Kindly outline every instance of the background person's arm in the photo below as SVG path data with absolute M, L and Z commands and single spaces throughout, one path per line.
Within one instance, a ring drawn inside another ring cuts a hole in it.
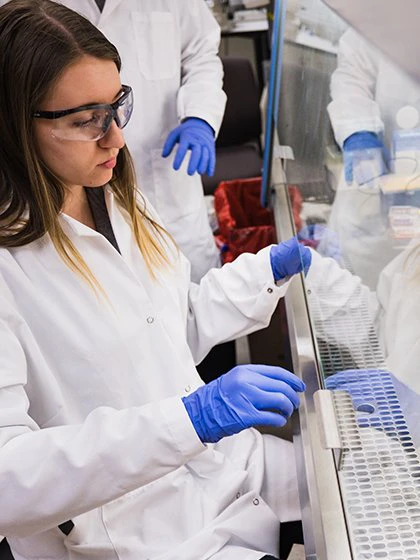
M 354 133 L 362 131 L 368 131 L 379 135 L 384 129 L 379 107 L 375 99 L 376 84 L 378 71 L 379 55 L 371 45 L 353 30 L 349 30 L 341 37 L 339 45 L 338 64 L 331 78 L 331 96 L 332 100 L 328 107 L 328 112 L 337 142 L 342 149 L 345 140 Z
M 223 90 L 223 68 L 218 53 L 220 41 L 220 28 L 207 6 L 203 0 L 191 0 L 187 2 L 178 2 L 179 6 L 181 41 L 181 86 L 178 93 L 178 114 L 180 122 L 189 117 L 197 117 L 207 122 L 212 128 L 217 136 L 223 117 L 226 100 L 226 95 Z

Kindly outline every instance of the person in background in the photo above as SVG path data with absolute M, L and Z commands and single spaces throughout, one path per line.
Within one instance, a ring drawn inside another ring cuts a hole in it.
M 420 125 L 420 89 L 418 84 L 351 28 L 340 38 L 337 68 L 331 77 L 331 101 L 328 110 L 336 140 L 343 152 L 344 171 L 333 206 L 329 227 L 337 233 L 346 264 L 356 274 L 373 290 L 376 286 L 379 273 L 398 253 L 389 241 L 387 208 L 380 190 L 380 177 L 393 171 L 392 159 L 398 155 L 393 153 L 393 134 L 406 126 L 413 128 Z
M 257 560 L 277 555 L 279 522 L 300 518 L 292 444 L 252 429 L 254 425 L 282 427 L 299 404 L 299 395 L 305 388 L 301 380 L 281 367 L 242 365 L 204 386 L 194 367 L 213 345 L 265 327 L 294 274 L 309 270 L 311 253 L 294 239 L 265 248 L 256 255 L 244 254 L 231 264 L 208 272 L 199 285 L 190 282 L 190 264 L 162 225 L 158 215 L 137 187 L 133 164 L 122 133 L 141 99 L 134 100 L 132 88 L 120 80 L 121 61 L 117 50 L 91 22 L 64 6 L 48 0 L 12 0 L 0 8 L 0 126 L 3 134 L 0 146 L 0 420 L 0 534 L 5 535 L 16 559 L 100 560 L 161 558 L 167 560 Z
M 222 89 L 223 69 L 218 54 L 220 39 L 220 29 L 204 0 L 98 0 L 61 0 L 62 4 L 79 12 L 96 25 L 117 48 L 123 61 L 122 70 L 123 81 L 131 84 L 136 102 L 131 121 L 125 132 L 127 144 L 134 159 L 139 184 L 159 214 L 167 229 L 191 263 L 193 281 L 198 282 L 210 268 L 220 266 L 220 257 L 208 220 L 201 179 L 202 174 L 212 175 L 215 167 L 215 139 L 223 118 L 226 96 Z

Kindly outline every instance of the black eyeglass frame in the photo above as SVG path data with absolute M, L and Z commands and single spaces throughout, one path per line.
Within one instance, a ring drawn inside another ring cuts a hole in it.
M 107 128 L 114 118 L 120 128 L 120 120 L 118 116 L 117 110 L 129 96 L 132 92 L 132 88 L 127 85 L 122 85 L 122 95 L 114 102 L 110 104 L 95 104 L 80 106 L 76 108 L 57 111 L 35 111 L 32 116 L 35 118 L 56 119 L 63 117 L 67 115 L 88 110 L 93 110 L 104 109 L 108 110 L 110 114 L 109 117 L 104 124 L 104 127 Z

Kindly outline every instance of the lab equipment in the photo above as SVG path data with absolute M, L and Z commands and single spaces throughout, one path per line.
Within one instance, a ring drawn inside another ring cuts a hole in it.
M 299 243 L 298 238 L 294 237 L 273 247 L 272 246 L 270 253 L 271 266 L 275 280 L 278 281 L 303 271 L 306 275 L 310 267 L 312 256 L 310 250 L 306 247 Z
M 387 172 L 387 166 L 385 162 L 384 145 L 380 138 L 374 132 L 361 131 L 353 134 L 344 141 L 343 148 L 344 165 L 345 179 L 348 184 L 352 184 L 354 180 L 359 185 L 364 185 L 379 177 Z
M 362 369 L 360 370 L 348 370 L 339 372 L 326 379 L 326 388 L 332 390 L 345 390 L 350 394 L 356 414 L 357 421 L 361 428 L 374 428 L 382 431 L 392 437 L 396 437 L 395 424 L 402 420 L 402 406 L 407 420 L 411 433 L 418 445 L 420 432 L 419 427 L 419 409 L 420 395 L 386 369 Z
M 420 236 L 420 208 L 416 206 L 398 205 L 392 205 L 388 212 L 389 222 L 392 234 L 395 240 L 410 240 L 416 237 Z
M 190 160 L 187 171 L 189 175 L 193 175 L 197 171 L 200 175 L 205 174 L 212 176 L 215 168 L 215 133 L 211 126 L 203 120 L 198 118 L 193 117 L 186 119 L 177 127 L 170 132 L 163 147 L 162 156 L 168 157 L 178 142 L 179 146 L 173 164 L 173 168 L 178 171 L 189 149 L 191 152 Z
M 392 144 L 393 155 L 392 164 L 392 169 L 393 173 L 404 176 L 417 175 L 420 173 L 420 130 L 418 127 L 413 129 L 397 130 L 393 133 Z
M 97 104 L 85 105 L 75 108 L 57 111 L 42 111 L 38 110 L 33 113 L 33 118 L 47 119 L 52 120 L 52 127 L 51 131 L 54 136 L 62 140 L 89 141 L 97 141 L 105 136 L 114 120 L 120 129 L 124 128 L 128 123 L 131 117 L 133 109 L 133 95 L 131 86 L 123 85 L 121 98 L 111 104 Z
M 297 376 L 279 367 L 253 364 L 238 366 L 206 385 L 200 387 L 194 392 L 182 399 L 192 422 L 197 433 L 203 443 L 215 443 L 225 436 L 229 436 L 239 432 L 246 428 L 258 425 L 283 427 L 293 411 L 299 407 L 299 399 L 297 392 L 305 391 L 305 385 Z
M 339 372 L 327 378 L 325 382 L 327 390 L 344 390 L 348 392 L 352 399 L 354 408 L 358 415 L 359 424 L 364 425 L 368 424 L 373 427 L 381 426 L 380 412 L 383 411 L 385 418 L 389 413 L 388 407 L 383 405 L 388 405 L 388 394 L 392 395 L 395 391 L 392 382 L 392 377 L 390 373 L 385 370 L 375 369 L 367 370 L 348 370 Z M 383 385 L 385 388 L 384 392 L 375 390 Z M 371 384 L 377 379 L 377 385 L 373 384 L 373 389 Z

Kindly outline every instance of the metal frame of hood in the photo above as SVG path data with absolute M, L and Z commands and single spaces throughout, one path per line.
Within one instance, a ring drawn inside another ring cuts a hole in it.
M 317 360 L 316 345 L 312 331 L 307 304 L 304 283 L 302 277 L 297 277 L 292 281 L 285 297 L 287 319 L 294 371 L 305 383 L 307 388 L 300 400 L 299 417 L 294 426 L 294 440 L 304 535 L 306 560 L 352 560 L 352 556 L 333 451 L 323 447 L 320 420 L 315 408 L 314 394 L 322 388 Z M 285 240 L 294 235 L 291 212 L 285 183 L 275 183 L 273 191 L 272 200 L 278 240 Z

